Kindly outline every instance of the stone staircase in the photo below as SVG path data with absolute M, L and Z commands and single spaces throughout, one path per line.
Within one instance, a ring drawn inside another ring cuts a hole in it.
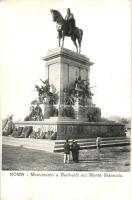
M 38 150 L 42 150 L 50 152 L 54 152 L 58 153 L 63 152 L 64 149 L 63 148 L 65 141 L 66 140 L 55 140 L 41 139 L 23 138 L 16 138 L 8 136 L 3 136 L 2 139 L 2 144 L 13 146 L 21 147 L 26 148 L 34 149 Z M 103 148 L 105 147 L 120 146 L 130 145 L 130 138 L 128 137 L 108 137 L 106 138 L 101 138 L 101 147 Z M 96 147 L 96 138 L 90 138 L 88 139 L 78 139 L 76 140 L 79 145 L 81 150 L 86 149 L 95 149 Z M 72 143 L 72 140 L 69 140 L 70 144 Z
M 107 147 L 118 146 L 123 146 L 130 145 L 130 138 L 128 137 L 108 137 L 110 138 L 106 137 L 108 138 L 101 138 L 101 148 Z M 76 140 L 79 145 L 81 150 L 86 149 L 95 149 L 96 147 L 96 138 L 90 138 L 88 139 L 80 139 Z M 63 148 L 64 144 L 65 141 L 56 141 L 55 143 L 54 152 L 63 152 Z M 69 141 L 71 145 L 72 140 L 69 140 Z

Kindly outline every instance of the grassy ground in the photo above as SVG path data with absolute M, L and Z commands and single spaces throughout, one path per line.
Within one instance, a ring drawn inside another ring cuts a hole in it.
M 3 145 L 2 152 L 2 169 L 5 170 L 19 170 L 26 171 L 30 170 L 45 171 L 49 170 L 52 171 L 101 171 L 105 172 L 108 171 L 112 171 L 125 172 L 130 171 L 130 147 L 126 146 L 127 147 L 111 147 L 103 148 L 102 147 L 101 152 L 99 156 L 96 150 L 97 149 L 91 150 L 81 150 L 80 153 L 79 159 L 79 163 L 73 163 L 72 159 L 69 164 L 64 164 L 63 161 L 63 154 L 61 153 L 48 153 L 48 152 L 29 149 L 24 148 L 20 147 L 16 147 Z

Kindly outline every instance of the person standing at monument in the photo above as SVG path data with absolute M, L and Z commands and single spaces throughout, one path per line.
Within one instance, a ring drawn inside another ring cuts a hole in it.
M 69 163 L 70 159 L 70 145 L 68 139 L 66 139 L 66 141 L 64 145 L 64 163 Z
M 80 147 L 78 143 L 77 145 L 77 142 L 73 140 L 71 147 L 72 155 L 73 161 L 77 163 L 79 160 L 79 151 Z
M 74 29 L 76 25 L 75 21 L 74 16 L 71 12 L 70 8 L 68 8 L 67 11 L 67 16 L 66 14 L 65 19 L 68 23 L 69 33 L 70 35 Z
M 96 140 L 97 152 L 100 153 L 101 142 L 101 138 L 99 137 L 98 136 Z

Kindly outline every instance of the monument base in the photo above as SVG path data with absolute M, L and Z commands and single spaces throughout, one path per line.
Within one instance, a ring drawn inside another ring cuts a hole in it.
M 69 121 L 65 119 L 66 120 L 55 120 L 49 119 L 51 120 L 39 121 L 29 121 L 15 122 L 15 126 L 18 127 L 32 126 L 33 127 L 33 131 L 37 132 L 39 128 L 45 133 L 51 133 L 49 132 L 56 133 L 57 137 L 56 138 L 57 140 L 72 139 L 84 139 L 88 138 L 105 137 L 121 137 L 126 136 L 125 130 L 125 126 L 123 124 L 112 122 L 86 122 L 78 120 L 73 120 L 69 119 Z
M 118 123 L 112 122 L 101 122 L 101 109 L 97 107 L 92 101 L 92 97 L 93 95 L 90 88 L 90 68 L 93 64 L 85 55 L 79 54 L 68 49 L 60 48 L 62 47 L 51 50 L 49 50 L 47 54 L 43 59 L 46 61 L 45 72 L 45 78 L 48 82 L 48 85 L 39 89 L 44 88 L 43 95 L 39 93 L 39 98 L 45 97 L 42 102 L 46 103 L 42 108 L 44 111 L 44 121 L 31 121 L 17 122 L 15 123 L 16 127 L 25 126 L 32 126 L 35 132 L 43 133 L 46 139 L 55 139 L 59 140 L 70 139 L 79 139 L 96 138 L 97 136 L 104 137 L 116 137 L 125 136 L 125 129 L 124 125 Z

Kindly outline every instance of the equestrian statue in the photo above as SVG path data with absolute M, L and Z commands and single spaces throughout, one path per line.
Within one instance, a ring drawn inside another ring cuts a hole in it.
M 83 31 L 77 27 L 76 26 L 75 20 L 73 15 L 70 10 L 70 8 L 67 9 L 67 14 L 65 18 L 65 20 L 62 16 L 59 11 L 51 9 L 50 12 L 51 10 L 52 17 L 54 22 L 56 22 L 56 28 L 58 32 L 59 48 L 61 45 L 63 48 L 64 44 L 64 40 L 65 36 L 71 37 L 71 38 L 73 42 L 76 47 L 77 52 L 80 53 L 81 51 L 81 45 L 83 33 Z M 78 41 L 78 45 L 76 41 L 76 39 Z M 61 44 L 61 39 L 62 41 L 62 46 Z

